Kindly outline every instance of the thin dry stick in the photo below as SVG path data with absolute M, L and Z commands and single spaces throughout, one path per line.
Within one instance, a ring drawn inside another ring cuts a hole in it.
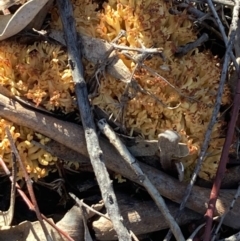
M 139 68 L 140 62 L 142 62 L 150 55 L 146 53 L 142 53 L 138 59 L 138 61 L 132 71 L 129 81 L 126 85 L 123 93 L 120 99 L 120 109 L 119 113 L 116 118 L 120 115 L 120 122 L 125 130 L 124 117 L 124 113 L 129 100 L 129 89 L 132 88 L 136 91 L 139 91 L 145 93 L 143 94 L 147 94 L 151 95 L 151 93 L 146 93 L 142 87 L 136 82 L 134 80 L 134 75 L 137 69 Z M 155 96 L 152 97 L 157 101 L 157 102 L 165 107 L 167 107 L 160 99 Z
M 161 79 L 165 82 L 176 91 L 179 95 L 184 97 L 192 101 L 200 102 L 198 100 L 193 97 L 188 96 L 184 95 L 180 89 L 176 87 L 172 84 L 166 79 L 151 68 L 144 64 L 144 63 L 140 64 L 150 73 Z
M 103 133 L 107 136 L 110 141 L 120 154 L 123 158 L 129 165 L 131 169 L 135 172 L 139 180 L 146 189 L 153 199 L 160 210 L 164 216 L 172 231 L 177 241 L 184 241 L 185 239 L 178 225 L 170 213 L 167 206 L 166 205 L 164 200 L 161 196 L 158 191 L 148 178 L 142 171 L 136 160 L 130 153 L 124 144 L 123 144 L 115 133 L 107 123 L 104 119 L 102 119 L 98 121 L 98 126 Z
M 24 193 L 20 188 L 20 187 L 16 181 L 16 187 L 18 192 L 25 202 L 29 208 L 29 209 L 34 211 L 34 209 L 33 205 L 26 195 Z M 10 173 L 10 172 L 2 158 L 0 156 L 0 164 L 6 174 Z M 13 180 L 12 176 L 9 176 L 10 181 L 13 182 Z
M 80 216 L 82 216 L 82 220 L 84 227 L 84 240 L 89 241 L 93 241 L 93 240 L 90 234 L 89 229 L 87 224 L 86 209 L 83 209 L 83 207 L 81 203 L 80 204 L 78 208 L 80 209 L 82 215 Z
M 110 57 L 115 49 L 114 48 L 112 45 L 106 52 L 106 53 L 102 59 L 98 61 L 100 62 L 96 64 L 96 70 L 93 75 L 90 79 L 89 82 L 93 81 L 95 77 L 96 82 L 97 80 L 98 85 L 100 85 L 100 80 L 99 76 L 102 75 L 104 76 L 105 73 L 104 72 L 106 69 L 107 65 L 111 65 L 111 64 L 113 61 L 115 59 Z M 121 37 L 126 35 L 126 32 L 123 30 L 121 30 L 118 34 L 112 41 L 111 43 L 116 43 Z
M 131 238 L 132 236 L 133 241 L 139 241 L 139 240 L 135 234 L 130 230 Z
M 80 200 L 77 196 L 72 193 L 69 193 L 69 194 L 76 203 L 80 206 L 82 205 L 83 206 L 88 209 L 92 212 L 107 219 L 108 220 L 112 221 L 111 220 L 107 215 L 105 215 L 98 211 L 94 209 L 88 205 L 83 202 L 83 200 Z
M 18 192 L 25 202 L 29 208 L 31 210 L 35 212 L 36 212 L 35 209 L 34 205 L 32 203 L 21 189 L 17 182 L 16 181 L 15 185 L 17 189 Z M 61 234 L 69 241 L 74 241 L 69 235 L 57 227 L 54 223 L 50 221 L 42 214 L 41 213 L 42 218 L 54 228 Z M 0 156 L 0 165 L 1 165 L 3 169 L 6 174 L 10 173 L 10 172 L 8 168 L 2 158 Z M 13 181 L 13 179 L 11 175 L 9 178 L 12 183 Z
M 79 109 L 84 130 L 85 137 L 90 160 L 100 188 L 103 200 L 116 232 L 120 241 L 131 241 L 131 237 L 127 229 L 123 224 L 123 222 L 117 202 L 115 194 L 113 190 L 112 183 L 110 179 L 104 162 L 102 156 L 102 151 L 99 144 L 98 137 L 96 131 L 88 98 L 87 86 L 84 80 L 83 73 L 83 67 L 80 58 L 81 55 L 79 47 L 77 45 L 78 41 L 73 14 L 72 6 L 69 0 L 57 0 L 59 10 L 63 26 L 68 50 L 69 62 L 70 67 L 72 71 L 72 76 L 75 83 L 75 90 Z
M 69 193 L 70 196 L 74 199 L 76 203 L 80 206 L 82 205 L 83 206 L 87 209 L 88 209 L 92 212 L 100 216 L 105 218 L 106 219 L 111 221 L 111 219 L 106 215 L 105 215 L 98 211 L 94 209 L 88 205 L 83 202 L 83 200 L 79 200 L 73 193 Z M 131 237 L 136 241 L 140 241 L 138 239 L 132 231 L 130 230 Z
M 11 148 L 19 163 L 24 174 L 25 179 L 30 197 L 33 204 L 35 208 L 36 215 L 41 225 L 47 240 L 50 241 L 52 241 L 52 239 L 48 232 L 48 231 L 45 225 L 41 216 L 35 196 L 34 191 L 33 193 L 32 181 L 27 173 L 26 169 L 23 163 L 15 145 L 14 142 L 13 138 L 8 127 L 7 126 L 5 130 L 7 135 Z
M 240 19 L 238 19 L 236 33 L 234 44 L 235 56 L 236 54 L 238 64 L 239 64 L 240 52 Z
M 17 172 L 17 168 L 16 157 L 13 152 L 12 154 L 11 152 L 12 156 L 12 177 L 11 190 L 10 207 L 8 211 L 10 216 L 8 216 L 9 220 L 8 218 L 8 224 L 6 224 L 10 226 L 12 222 L 14 214 L 15 199 L 16 195 L 16 188 Z
M 212 2 L 212 0 L 207 0 L 207 2 L 218 24 L 219 29 L 222 35 L 226 48 L 228 47 L 229 42 L 227 36 L 226 36 L 224 27 L 218 15 Z M 236 69 L 237 71 L 238 69 L 238 64 L 234 55 L 233 54 L 232 49 L 230 49 L 230 56 Z M 238 5 L 239 1 L 240 0 L 235 0 L 235 5 Z
M 186 96 L 182 93 L 180 89 L 179 89 L 173 85 L 166 79 L 160 75 L 155 71 L 151 68 L 144 64 L 143 62 L 136 59 L 129 54 L 122 52 L 124 55 L 132 60 L 138 65 L 143 67 L 150 73 L 161 79 L 165 82 L 171 87 L 180 95 L 190 100 L 194 101 L 199 102 L 198 100 L 192 97 Z M 165 104 L 156 96 L 149 91 L 146 90 L 141 87 L 136 81 L 132 81 L 132 86 L 139 91 L 143 93 L 148 95 L 154 99 L 160 104 L 167 108 L 172 109 L 174 108 L 169 107 Z M 178 108 L 178 105 L 177 106 Z
M 159 54 L 163 52 L 163 48 L 136 48 L 120 45 L 113 43 L 109 43 L 115 48 L 121 50 L 134 51 L 145 54 Z
M 233 104 L 232 114 L 226 138 L 224 144 L 222 152 L 216 175 L 213 186 L 211 191 L 210 196 L 208 207 L 205 217 L 206 217 L 206 226 L 204 234 L 204 241 L 206 241 L 210 240 L 212 224 L 212 220 L 215 209 L 216 202 L 223 177 L 226 169 L 226 165 L 228 160 L 228 155 L 234 134 L 236 122 L 238 117 L 238 114 L 240 106 L 240 68 L 236 68 L 238 73 L 238 79 L 237 88 L 234 99 Z M 233 44 L 236 33 L 237 25 L 239 10 L 240 5 L 239 0 L 237 0 L 233 10 L 233 15 L 231 27 L 231 33 L 230 35 L 231 47 Z
M 222 96 L 224 88 L 227 72 L 229 61 L 229 53 L 232 48 L 232 41 L 231 41 L 227 48 L 224 60 L 221 77 L 220 79 L 218 91 L 214 108 L 211 119 L 208 126 L 202 146 L 192 177 L 186 189 L 180 206 L 179 211 L 175 217 L 176 220 L 179 216 L 182 210 L 184 209 L 191 192 L 192 189 L 205 157 L 209 144 L 212 131 L 213 128 L 215 123 L 216 123 L 217 117 L 218 114 L 220 109 Z M 171 232 L 169 231 L 167 235 L 163 241 L 170 240 L 171 236 Z
M 228 213 L 228 212 L 232 210 L 237 199 L 240 195 L 240 183 L 236 192 L 236 194 L 235 194 L 230 206 L 228 211 L 227 211 L 222 215 L 217 227 L 214 233 L 214 235 L 211 240 L 212 241 L 214 241 L 216 238 L 218 232 L 221 227 L 222 224 L 225 218 Z
M 234 134 L 236 122 L 237 121 L 238 113 L 240 106 L 240 70 L 238 76 L 238 83 L 237 90 L 235 95 L 231 119 L 230 121 L 228 130 L 226 138 L 224 144 L 218 168 L 214 182 L 210 195 L 209 203 L 208 204 L 208 208 L 205 216 L 206 218 L 206 227 L 204 235 L 204 241 L 208 241 L 209 240 L 211 235 L 212 219 L 215 208 L 216 202 L 223 177 L 226 169 L 226 165 L 228 160 L 228 155 Z
M 184 96 L 186 95 L 182 94 L 181 90 L 176 87 L 172 84 L 166 79 L 160 75 L 155 71 L 151 68 L 144 64 L 143 61 L 144 60 L 147 53 L 144 53 L 144 51 L 141 52 L 143 52 L 143 56 L 140 56 L 140 62 L 138 58 L 135 58 L 130 55 L 130 54 L 123 52 L 122 53 L 127 57 L 134 61 L 137 65 L 137 67 L 141 66 L 145 68 L 148 72 L 154 75 L 159 78 L 160 78 L 176 91 L 178 94 L 184 97 L 194 101 L 199 101 L 192 97 Z M 140 91 L 146 94 L 147 94 L 153 98 L 162 105 L 163 105 L 166 107 L 167 107 L 165 104 L 149 91 L 143 90 L 142 91 L 139 85 L 137 86 L 139 90 Z M 115 48 L 118 48 L 118 45 L 116 45 Z M 143 48 L 143 50 L 145 49 L 147 48 Z M 162 57 L 164 57 L 163 55 Z
M 186 241 L 193 241 L 195 236 L 196 236 L 200 229 L 204 227 L 205 225 L 205 223 L 204 223 L 200 225 L 193 231 L 193 232 L 190 236 Z M 217 217 L 214 217 L 214 221 L 215 220 L 219 219 L 219 216 L 215 216 Z
M 16 168 L 17 170 L 16 163 L 16 158 L 14 154 L 12 152 L 12 173 L 11 180 L 12 178 L 11 187 L 10 202 L 9 209 L 5 212 L 0 211 L 0 214 L 3 218 L 5 223 L 5 225 L 10 226 L 12 222 L 14 214 L 15 201 L 16 189 Z M 10 176 L 10 174 L 9 170 L 4 169 L 6 174 Z

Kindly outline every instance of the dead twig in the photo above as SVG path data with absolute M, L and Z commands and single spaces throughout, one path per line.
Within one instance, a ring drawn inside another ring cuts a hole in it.
M 98 121 L 98 126 L 103 133 L 107 136 L 110 141 L 130 167 L 135 173 L 136 174 L 138 178 L 140 183 L 144 186 L 155 202 L 158 207 L 161 211 L 175 236 L 176 240 L 180 240 L 184 241 L 185 239 L 178 225 L 170 213 L 163 199 L 155 187 L 144 173 L 138 164 L 136 160 L 130 153 L 127 149 L 126 147 L 120 140 L 115 133 L 107 123 L 104 119 Z
M 78 125 L 54 118 L 26 108 L 22 106 L 17 102 L 6 97 L 0 94 L 0 116 L 11 121 L 16 124 L 30 128 L 70 148 L 87 157 L 88 153 L 84 136 L 84 132 L 82 127 Z M 162 196 L 163 196 L 180 204 L 184 192 L 187 187 L 186 183 L 181 183 L 177 180 L 167 175 L 161 171 L 143 164 L 144 163 L 139 163 L 143 171 L 148 177 L 158 190 Z M 112 146 L 109 142 L 102 138 L 99 138 L 100 144 L 103 151 L 103 156 L 107 167 L 115 172 L 119 173 L 130 180 L 142 185 L 133 171 L 128 166 L 123 159 Z M 189 208 L 199 213 L 204 214 L 206 210 L 205 203 L 208 203 L 210 191 L 211 190 L 194 186 L 192 192 L 186 205 Z M 231 202 L 231 197 L 235 195 L 235 190 L 221 190 L 216 205 L 215 215 L 221 215 L 226 211 L 228 207 L 226 204 Z M 234 228 L 240 228 L 240 200 L 238 199 L 233 210 L 227 215 L 228 221 L 227 225 Z
M 236 87 L 236 91 L 233 103 L 231 120 L 230 121 L 226 138 L 224 144 L 222 152 L 216 175 L 213 186 L 211 192 L 207 211 L 205 216 L 206 218 L 206 226 L 204 236 L 204 241 L 209 241 L 211 234 L 212 220 L 216 202 L 223 177 L 226 169 L 226 165 L 228 160 L 228 155 L 234 134 L 235 128 L 236 123 L 240 106 L 240 69 L 239 67 L 235 69 L 238 73 L 238 82 Z M 232 47 L 236 33 L 238 17 L 240 6 L 239 0 L 235 0 L 235 5 L 233 11 L 233 15 L 231 27 L 231 32 L 228 46 Z M 228 62 L 228 52 L 226 52 L 225 61 L 224 63 Z
M 205 225 L 205 223 L 204 223 L 200 225 L 199 225 L 190 236 L 186 241 L 193 241 L 195 236 L 196 236 L 199 231 L 200 229 L 201 231 L 201 227 L 202 229 Z M 214 217 L 214 221 L 215 220 L 219 219 L 218 215 L 217 217 Z
M 120 108 L 121 108 L 116 118 L 117 119 L 120 114 L 120 122 L 122 125 L 123 130 L 125 131 L 124 114 L 127 104 L 130 98 L 133 98 L 133 95 L 129 96 L 129 92 L 130 88 L 134 89 L 136 91 L 141 91 L 142 89 L 139 85 L 139 84 L 134 81 L 134 76 L 136 71 L 139 67 L 139 62 L 143 62 L 149 55 L 146 51 L 142 53 L 137 56 L 138 61 L 134 67 L 134 69 L 132 70 L 130 78 L 126 85 L 123 93 L 120 99 Z M 157 102 L 158 102 L 161 104 L 166 107 L 166 105 L 160 100 L 156 97 L 155 97 Z M 142 46 L 144 49 L 146 48 L 142 45 Z
M 212 2 L 212 0 L 207 0 L 208 5 L 212 12 L 215 19 L 216 19 L 218 26 L 223 38 L 226 48 L 228 48 L 229 41 L 228 40 L 227 36 L 226 36 L 224 27 L 218 15 Z M 238 71 L 238 64 L 234 55 L 232 51 L 232 49 L 230 49 L 229 53 L 232 61 L 237 71 Z M 234 6 L 238 5 L 239 0 L 235 0 L 235 4 L 237 4 Z M 234 20 L 234 15 L 233 18 Z
M 183 94 L 180 89 L 179 89 L 169 82 L 169 81 L 159 74 L 154 70 L 143 63 L 143 61 L 139 61 L 139 60 L 126 53 L 123 52 L 124 55 L 129 58 L 133 60 L 138 66 L 142 66 L 143 67 L 150 73 L 159 78 L 165 82 L 176 91 L 179 95 L 184 97 L 190 100 L 198 102 L 200 102 L 193 97 L 190 97 Z M 132 87 L 137 90 L 143 93 L 148 95 L 154 99 L 160 104 L 162 105 L 166 108 L 172 109 L 176 108 L 180 106 L 180 104 L 174 107 L 170 107 L 166 104 L 165 104 L 156 96 L 149 91 L 146 90 L 141 87 L 136 81 L 132 81 Z
M 69 193 L 69 194 L 72 198 L 79 206 L 83 206 L 88 209 L 92 212 L 107 219 L 111 221 L 111 219 L 106 215 L 105 215 L 91 207 L 83 202 L 83 200 L 79 200 L 77 196 L 72 193 Z
M 101 60 L 100 58 L 99 60 L 95 67 L 96 71 L 95 69 L 93 76 L 87 82 L 91 84 L 89 92 L 91 93 L 91 97 L 95 95 L 96 82 L 99 86 L 100 84 L 100 77 L 103 76 L 105 77 L 105 72 L 107 68 L 107 66 L 111 65 L 114 61 L 115 58 L 112 56 L 117 56 L 115 55 L 117 54 L 112 52 L 116 49 L 111 45 L 110 45 L 111 47 L 107 49 L 106 48 L 106 53 Z M 123 36 L 127 34 L 126 33 L 124 30 L 121 30 L 117 36 L 113 39 L 111 43 L 114 44 Z M 94 80 L 96 81 L 93 81 Z
M 133 197 L 136 195 L 129 195 L 122 193 L 116 193 L 118 199 L 120 208 L 122 212 L 123 217 L 127 219 L 127 226 L 137 235 L 145 234 L 159 230 L 169 227 L 163 215 L 156 205 L 153 200 L 143 200 Z M 95 217 L 95 218 L 92 224 L 92 227 L 95 233 L 97 240 L 116 240 L 116 234 L 113 229 L 112 223 L 108 220 L 103 217 Z M 200 219 L 202 216 L 188 209 L 187 208 L 181 216 L 179 223 L 179 225 L 182 225 L 193 222 Z M 176 204 L 166 199 L 166 203 L 172 215 L 176 213 L 178 208 Z
M 213 127 L 217 120 L 217 116 L 219 112 L 220 109 L 222 96 L 226 79 L 227 72 L 229 61 L 229 55 L 230 51 L 232 48 L 233 41 L 230 41 L 230 43 L 227 48 L 224 60 L 221 77 L 220 79 L 218 91 L 216 98 L 216 100 L 211 119 L 208 126 L 202 146 L 193 174 L 189 184 L 188 185 L 186 189 L 180 206 L 178 215 L 175 218 L 177 219 L 181 212 L 184 208 L 191 193 L 191 191 L 195 182 L 200 169 L 206 155 L 206 152 L 208 148 L 212 131 Z M 171 235 L 170 231 L 165 238 L 164 241 L 169 240 L 170 240 Z
M 159 47 L 161 48 L 135 48 L 122 45 L 119 45 L 114 43 L 110 43 L 114 48 L 120 50 L 135 51 L 139 53 L 146 54 L 162 54 L 163 50 L 163 48 Z
M 236 34 L 234 43 L 234 47 L 235 53 L 237 60 L 238 64 L 240 61 L 239 62 L 240 54 L 240 19 L 238 19 L 237 24 Z
M 224 213 L 221 217 L 217 227 L 211 240 L 212 241 L 214 241 L 216 238 L 218 232 L 221 227 L 222 224 L 228 212 L 232 210 L 237 199 L 240 195 L 240 183 L 238 187 L 238 188 L 229 208 L 229 210 Z
M 6 127 L 6 133 L 8 137 L 8 139 L 10 143 L 11 148 L 19 163 L 22 170 L 24 174 L 25 179 L 30 197 L 33 204 L 36 215 L 40 223 L 45 234 L 46 238 L 48 241 L 52 241 L 52 239 L 48 232 L 48 231 L 43 221 L 35 196 L 32 185 L 32 181 L 28 174 L 19 154 L 15 145 L 14 142 L 13 138 L 8 127 Z
M 21 189 L 17 182 L 15 184 L 18 192 L 25 202 L 29 209 L 35 212 L 35 208 L 31 201 L 29 199 L 26 195 Z M 69 241 L 74 241 L 68 234 L 59 228 L 52 222 L 47 219 L 42 213 L 41 216 L 41 217 L 56 230 L 62 235 Z M 1 157 L 0 158 L 0 164 L 5 172 L 6 174 L 10 173 L 10 172 L 4 161 L 3 161 Z M 13 179 L 11 175 L 9 178 L 12 183 L 13 181 Z
M 184 95 L 180 89 L 176 87 L 172 84 L 166 79 L 162 76 L 160 75 L 155 71 L 154 70 L 143 63 L 142 66 L 150 73 L 154 75 L 159 78 L 165 82 L 176 91 L 179 95 L 192 101 L 199 102 L 198 100 L 193 97 L 188 96 Z
M 98 215 L 110 221 L 112 220 L 108 217 L 108 216 L 101 213 L 96 210 L 83 202 L 83 200 L 79 200 L 74 194 L 70 193 L 69 194 L 75 201 L 79 206 L 82 206 L 89 210 L 89 211 Z M 135 234 L 130 230 L 130 234 L 134 241 L 139 241 Z
M 14 214 L 15 201 L 16 189 L 16 177 L 17 172 L 16 161 L 16 157 L 12 152 L 12 173 L 11 180 L 12 178 L 11 186 L 10 203 L 9 209 L 5 212 L 0 211 L 0 217 L 1 215 L 3 219 L 6 226 L 10 226 L 12 222 Z M 10 174 L 9 170 L 4 169 L 5 173 L 10 176 Z M 2 158 L 1 161 L 2 163 Z
M 72 6 L 69 0 L 57 0 L 59 10 L 65 34 L 68 51 L 69 60 L 69 64 L 72 71 L 72 76 L 75 83 L 75 91 L 80 112 L 82 122 L 84 129 L 85 138 L 89 155 L 101 192 L 106 208 L 111 219 L 113 223 L 115 229 L 118 235 L 119 240 L 130 241 L 131 239 L 130 235 L 123 223 L 118 206 L 116 197 L 113 190 L 112 183 L 109 177 L 104 161 L 102 157 L 102 151 L 100 147 L 93 119 L 89 102 L 88 97 L 87 87 L 83 77 L 83 68 L 82 64 L 80 60 L 81 53 L 79 47 L 77 45 L 78 41 L 73 14 Z
M 80 209 L 80 210 L 82 214 L 82 219 L 84 227 L 84 240 L 87 241 L 93 241 L 92 237 L 91 237 L 87 223 L 87 216 L 86 211 L 83 207 L 83 205 L 81 205 L 81 202 L 78 208 Z

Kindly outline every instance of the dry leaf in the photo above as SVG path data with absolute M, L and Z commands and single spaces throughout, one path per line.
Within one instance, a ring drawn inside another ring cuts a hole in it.
M 0 16 L 0 40 L 3 40 L 8 38 L 16 34 L 25 28 L 33 19 L 37 14 L 44 6 L 48 1 L 49 0 L 40 0 L 42 1 L 34 0 L 30 0 L 23 5 L 13 14 Z
M 32 222 L 28 221 L 24 221 L 16 226 L 6 226 L 0 227 L 0 241 L 25 241 L 42 240 L 46 240 L 45 235 L 39 222 L 40 221 Z M 77 206 L 73 206 L 65 215 L 56 225 L 65 232 L 69 234 L 74 240 L 78 241 L 83 240 L 84 234 L 84 228 L 82 220 L 82 215 L 80 210 Z M 66 239 L 61 236 L 54 228 L 45 221 L 44 222 L 50 234 L 54 241 L 62 241 Z M 54 222 L 50 218 L 49 221 Z
M 0 241 L 17 241 L 15 240 L 22 241 L 27 241 L 42 240 L 46 240 L 45 235 L 39 222 L 40 221 L 33 222 L 27 221 L 25 221 L 16 226 L 5 226 L 0 228 Z M 63 241 L 64 239 L 59 235 L 57 231 L 52 228 L 49 224 L 44 221 L 45 225 L 46 225 L 49 232 L 54 239 L 56 241 Z

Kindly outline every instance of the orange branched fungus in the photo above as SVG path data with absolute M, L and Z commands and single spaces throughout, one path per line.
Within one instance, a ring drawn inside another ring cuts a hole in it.
M 193 30 L 193 25 L 188 19 L 188 15 L 184 12 L 179 15 L 173 15 L 169 13 L 170 3 L 163 0 L 111 0 L 103 4 L 103 9 L 97 11 L 98 5 L 89 0 L 72 0 L 77 30 L 84 34 L 109 41 L 113 40 L 123 28 L 126 32 L 126 36 L 121 38 L 117 44 L 139 48 L 143 45 L 148 48 L 154 47 L 163 48 L 164 59 L 159 55 L 146 60 L 145 64 L 156 72 L 157 76 L 143 68 L 138 68 L 134 74 L 135 81 L 145 90 L 159 99 L 163 105 L 150 95 L 130 88 L 132 97 L 127 104 L 124 113 L 124 122 L 129 133 L 138 133 L 146 139 L 156 139 L 158 134 L 168 129 L 175 130 L 181 135 L 182 141 L 189 145 L 190 155 L 182 160 L 188 173 L 195 163 L 207 129 L 212 113 L 219 82 L 220 75 L 219 60 L 208 51 L 200 52 L 197 48 L 182 57 L 176 57 L 175 53 L 178 47 L 184 45 L 197 39 L 197 33 Z M 67 57 L 65 52 L 59 47 L 44 43 L 37 43 L 31 46 L 22 46 L 14 43 L 0 42 L 0 84 L 6 86 L 14 95 L 24 96 L 49 110 L 61 109 L 65 114 L 74 110 L 74 87 L 70 71 L 67 66 Z M 49 169 L 47 167 L 56 161 L 54 157 L 31 145 L 30 140 L 35 134 L 29 129 L 30 135 L 26 134 L 26 128 L 12 126 L 11 130 L 20 152 L 23 157 L 29 171 L 38 177 L 46 175 Z M 121 99 L 127 84 L 105 73 L 100 82 L 98 96 L 92 99 L 92 104 L 98 106 L 117 119 L 120 115 Z M 219 120 L 214 127 L 207 156 L 201 169 L 200 176 L 205 179 L 211 179 L 215 175 L 224 140 L 221 131 L 223 123 Z M 1 127 L 1 156 L 8 159 L 10 151 L 3 129 Z M 52 29 L 61 29 L 61 23 L 57 9 L 53 8 L 51 12 L 52 18 L 51 25 Z M 135 62 L 119 54 L 121 58 L 131 72 L 137 66 Z M 221 104 L 230 104 L 230 92 L 226 86 Z M 94 72 L 92 66 L 84 59 L 86 79 Z M 3 127 L 7 122 L 2 119 L 0 123 Z M 129 51 L 132 55 L 136 53 Z M 166 79 L 171 85 L 167 84 Z

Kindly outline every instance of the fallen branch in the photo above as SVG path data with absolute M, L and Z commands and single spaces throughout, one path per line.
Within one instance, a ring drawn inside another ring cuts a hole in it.
M 93 169 L 100 188 L 101 194 L 103 199 L 109 215 L 113 223 L 115 229 L 118 235 L 120 241 L 131 241 L 130 235 L 128 231 L 124 225 L 119 210 L 116 197 L 113 190 L 112 183 L 109 177 L 104 161 L 102 157 L 102 152 L 98 139 L 91 111 L 90 104 L 88 98 L 87 86 L 84 80 L 83 73 L 83 68 L 82 64 L 80 60 L 81 54 L 78 44 L 78 39 L 76 30 L 75 23 L 73 16 L 73 12 L 70 0 L 57 0 L 58 7 L 62 22 L 66 40 L 68 52 L 69 60 L 69 65 L 72 71 L 73 80 L 75 84 L 75 91 L 77 99 L 78 106 L 80 113 L 85 135 L 87 148 Z
M 82 53 L 83 57 L 87 59 L 89 61 L 95 64 L 99 64 L 99 62 L 106 60 L 106 53 L 108 53 L 113 49 L 114 49 L 112 45 L 104 40 L 91 37 L 81 34 L 79 34 L 79 38 L 81 39 Z M 106 72 L 118 80 L 123 81 L 121 82 L 129 83 L 131 77 L 131 73 L 130 71 L 123 62 L 120 58 L 117 53 L 114 52 L 109 56 L 110 60 L 109 58 L 110 63 L 106 66 Z M 64 35 L 62 31 L 51 30 L 50 34 L 49 32 L 49 37 L 57 41 L 66 47 L 66 43 L 64 39 Z
M 110 141 L 133 171 L 137 176 L 139 180 L 148 192 L 155 202 L 158 207 L 161 211 L 169 226 L 174 234 L 176 240 L 180 240 L 184 241 L 185 240 L 181 231 L 181 230 L 170 213 L 163 199 L 155 187 L 141 169 L 135 158 L 129 152 L 126 147 L 120 140 L 115 133 L 107 123 L 104 119 L 102 119 L 98 121 L 98 126 L 103 133 L 107 136 Z
M 117 197 L 119 201 L 119 206 L 121 210 L 123 216 L 127 221 L 126 226 L 131 230 L 137 235 L 149 233 L 168 228 L 169 226 L 165 219 L 163 215 L 159 210 L 155 203 L 151 200 L 145 201 L 138 199 L 122 193 L 116 193 Z M 116 234 L 113 228 L 111 221 L 102 216 L 95 219 L 92 224 L 93 229 L 97 240 L 116 240 L 117 238 Z M 179 221 L 179 225 L 183 225 L 194 222 L 196 220 L 198 220 L 203 216 L 188 209 L 186 209 Z M 177 211 L 178 205 L 172 202 L 167 200 L 166 203 L 171 213 L 171 215 L 175 215 Z
M 4 96 L 0 95 L 0 116 L 13 122 L 18 125 L 25 126 L 34 130 L 80 153 L 85 156 L 88 156 L 88 154 L 84 137 L 84 132 L 81 126 L 54 118 L 23 107 L 19 103 Z M 187 185 L 178 181 L 162 172 L 144 164 L 140 163 L 141 168 L 155 186 L 162 196 L 166 197 L 176 202 L 180 203 Z M 102 138 L 99 138 L 100 144 L 103 151 L 103 155 L 105 163 L 108 168 L 141 185 L 142 185 L 133 171 L 125 163 L 122 158 L 111 145 L 110 143 Z M 207 203 L 209 199 L 210 190 L 205 188 L 201 188 L 194 186 L 191 194 L 186 205 L 189 208 L 199 213 L 204 214 L 206 210 L 205 203 Z M 227 210 L 232 199 L 235 194 L 235 190 L 221 190 L 216 205 L 216 209 L 213 215 L 220 216 Z M 235 208 L 229 212 L 226 218 L 227 222 L 223 222 L 227 225 L 234 228 L 240 228 L 240 199 L 235 204 Z

